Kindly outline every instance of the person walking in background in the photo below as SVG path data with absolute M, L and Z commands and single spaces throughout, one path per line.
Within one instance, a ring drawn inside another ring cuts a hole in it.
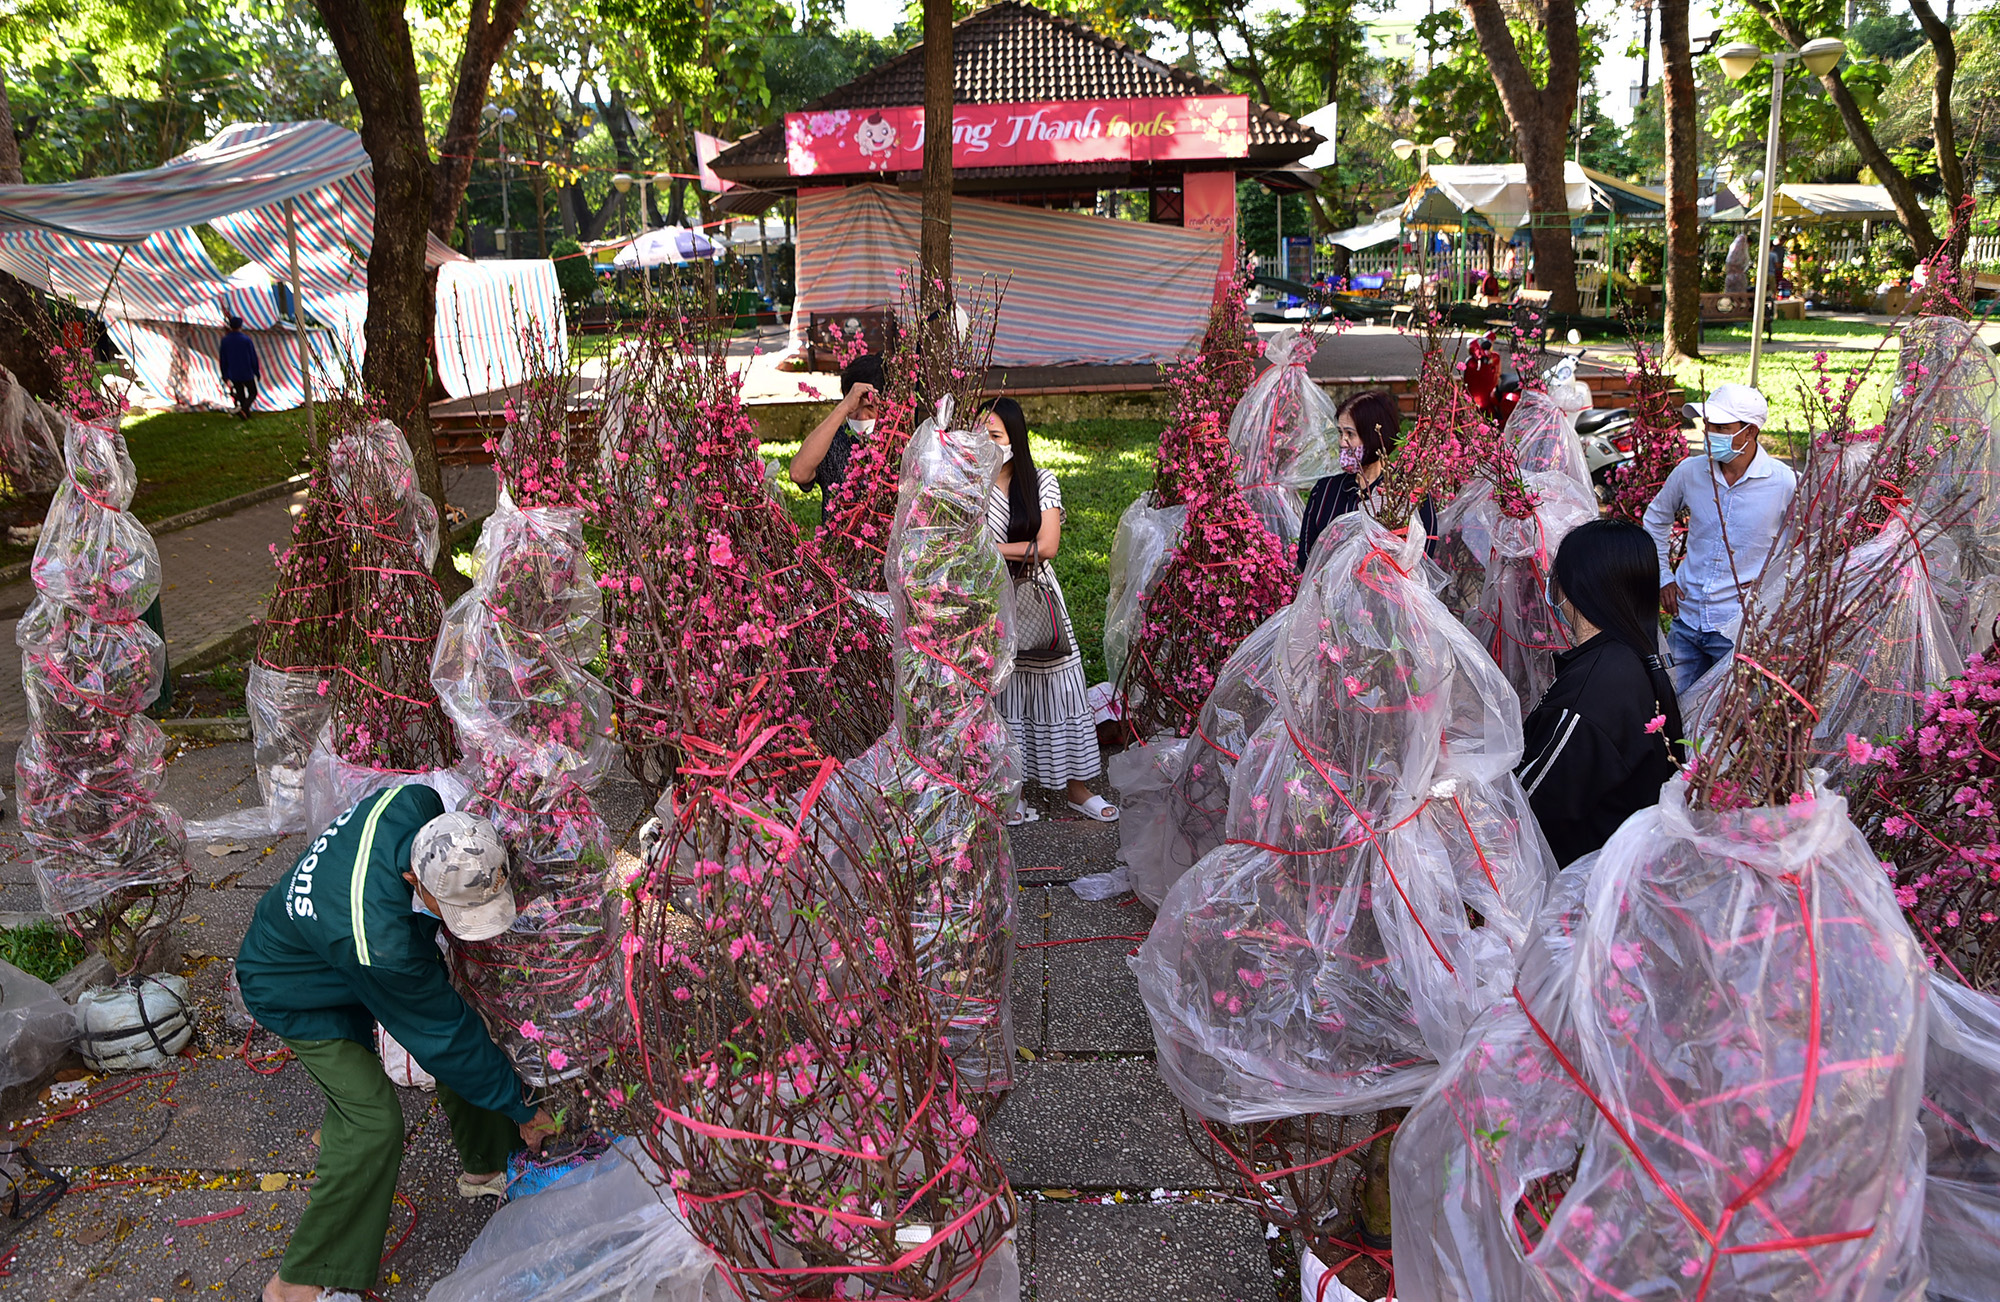
M 988 493 L 988 528 L 1015 581 L 1034 580 L 1052 592 L 1068 652 L 1053 658 L 1017 657 L 1014 671 L 994 702 L 1020 752 L 1023 780 L 1051 789 L 1062 788 L 1071 809 L 1099 822 L 1117 821 L 1120 811 L 1086 785 L 1103 771 L 1095 720 L 1073 627 L 1052 562 L 1060 547 L 1063 519 L 1062 494 L 1054 473 L 1034 466 L 1024 412 L 1016 400 L 1004 397 L 994 400 L 982 413 L 983 428 L 1002 449 L 1004 460 Z M 1007 817 L 1010 825 L 1039 817 L 1023 801 Z
M 247 420 L 256 399 L 261 363 L 254 341 L 243 331 L 241 319 L 231 315 L 226 318 L 226 329 L 218 346 L 218 364 L 221 376 L 230 389 L 239 419 Z
M 1303 514 L 1296 565 L 1303 574 L 1316 541 L 1334 519 L 1361 508 L 1369 499 L 1386 467 L 1385 457 L 1397 447 L 1401 430 L 1400 406 L 1395 395 L 1387 391 L 1369 391 L 1349 397 L 1337 409 L 1341 472 L 1321 479 L 1312 488 Z M 1419 519 L 1428 536 L 1436 536 L 1436 512 L 1428 499 L 1420 505 Z
M 1749 386 L 1728 383 L 1717 386 L 1706 403 L 1686 405 L 1684 414 L 1703 423 L 1705 450 L 1682 461 L 1670 474 L 1642 520 L 1658 552 L 1661 608 L 1671 617 L 1668 644 L 1676 685 L 1683 693 L 1711 667 L 1731 654 L 1742 614 L 1741 594 L 1757 580 L 1772 550 L 1796 488 L 1795 472 L 1762 449 L 1758 438 L 1769 414 L 1765 396 Z M 1668 566 L 1668 550 L 1675 519 L 1683 508 L 1689 513 L 1685 556 L 1677 570 Z
M 1631 814 L 1654 805 L 1682 759 L 1682 723 L 1673 686 L 1657 653 L 1659 600 L 1657 547 L 1644 530 L 1624 521 L 1601 519 L 1582 523 L 1563 538 L 1555 557 L 1546 599 L 1569 634 L 1573 647 L 1554 656 L 1556 678 L 1524 724 L 1525 749 L 1517 774 L 1558 864 L 1565 866 L 1601 847 Z
M 841 371 L 842 400 L 809 432 L 789 466 L 790 479 L 801 488 L 817 486 L 821 493 L 823 522 L 828 503 L 845 479 L 848 461 L 856 439 L 872 438 L 878 413 L 878 395 L 885 378 L 881 358 L 869 353 L 851 360 Z

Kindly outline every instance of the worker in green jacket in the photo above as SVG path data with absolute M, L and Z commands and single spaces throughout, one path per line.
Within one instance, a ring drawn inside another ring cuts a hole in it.
M 438 1097 L 466 1170 L 457 1184 L 462 1197 L 504 1197 L 507 1155 L 522 1145 L 536 1147 L 557 1128 L 546 1112 L 526 1101 L 526 1089 L 478 1015 L 452 987 L 437 937 L 441 926 L 462 940 L 486 940 L 506 932 L 516 916 L 504 847 L 490 822 L 464 813 L 446 813 L 436 792 L 422 785 L 402 785 L 371 795 L 336 819 L 259 902 L 236 962 L 244 1002 L 260 1024 L 281 1037 L 327 1097 L 315 1186 L 278 1271 L 263 1290 L 264 1302 L 354 1302 L 376 1282 L 403 1152 L 404 1118 L 395 1090 L 373 1049 L 377 1021 L 439 1082 Z

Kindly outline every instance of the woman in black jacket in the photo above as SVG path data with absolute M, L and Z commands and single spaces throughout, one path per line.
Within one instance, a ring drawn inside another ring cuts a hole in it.
M 1341 472 L 1318 480 L 1311 492 L 1303 515 L 1296 564 L 1302 574 L 1317 541 L 1333 519 L 1360 509 L 1369 501 L 1386 467 L 1386 457 L 1399 446 L 1402 414 L 1395 394 L 1380 390 L 1350 396 L 1337 409 Z M 1436 536 L 1436 513 L 1429 499 L 1420 504 L 1419 518 L 1428 535 Z
M 1525 724 L 1525 757 L 1517 772 L 1558 863 L 1564 866 L 1601 847 L 1630 814 L 1658 803 L 1660 790 L 1682 761 L 1682 723 L 1673 688 L 1658 654 L 1659 621 L 1657 549 L 1647 531 L 1627 522 L 1599 519 L 1578 526 L 1563 539 L 1554 562 L 1547 598 L 1571 633 L 1573 649 L 1555 656 L 1556 678 Z

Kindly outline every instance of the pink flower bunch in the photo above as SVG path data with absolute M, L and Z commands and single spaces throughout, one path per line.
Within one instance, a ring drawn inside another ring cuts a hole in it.
M 1424 355 L 1417 396 L 1417 416 L 1409 434 L 1389 458 L 1377 492 L 1382 522 L 1393 530 L 1404 525 L 1426 500 L 1441 507 L 1476 479 L 1490 483 L 1504 515 L 1521 520 L 1532 514 L 1537 501 L 1522 478 L 1512 443 L 1475 403 L 1456 370 L 1445 357 L 1441 343 L 1434 340 Z
M 703 766 L 694 756 L 734 739 L 741 721 L 792 722 L 816 732 L 836 754 L 859 753 L 887 726 L 886 649 L 882 622 L 856 606 L 820 554 L 802 545 L 796 524 L 767 487 L 754 429 L 723 355 L 684 321 L 649 322 L 610 384 L 598 522 L 605 532 L 606 562 L 599 578 L 608 635 L 606 679 L 618 706 L 619 734 L 636 776 L 656 795 L 673 782 L 672 756 L 691 769 Z
M 1857 770 L 1850 779 L 1852 819 L 1868 839 L 1895 886 L 1897 899 L 1932 957 L 1975 988 L 1991 990 L 2000 976 L 2000 751 L 2000 654 L 1991 649 L 1969 659 L 1965 675 L 1925 695 L 1921 716 L 1911 732 L 1891 747 L 1868 747 L 1872 767 Z
M 1128 715 L 1140 736 L 1190 735 L 1222 665 L 1251 631 L 1292 599 L 1297 580 L 1290 558 L 1236 483 L 1234 451 L 1212 415 L 1205 414 L 1173 452 L 1178 465 L 1175 478 L 1186 494 L 1187 518 L 1175 550 L 1148 591 L 1121 685 L 1128 700 Z M 1168 464 L 1168 448 L 1162 441 L 1162 479 Z
M 1663 369 L 1656 351 L 1642 339 L 1634 339 L 1634 366 L 1626 374 L 1633 395 L 1630 404 L 1633 414 L 1633 458 L 1612 472 L 1611 515 L 1637 523 L 1672 471 L 1689 453 L 1681 428 L 1683 393 L 1678 383 Z

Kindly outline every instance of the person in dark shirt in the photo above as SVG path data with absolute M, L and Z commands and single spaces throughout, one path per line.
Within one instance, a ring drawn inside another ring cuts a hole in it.
M 1337 408 L 1341 473 L 1319 479 L 1310 493 L 1303 516 L 1296 564 L 1303 574 L 1316 541 L 1334 519 L 1359 509 L 1368 501 L 1386 466 L 1385 456 L 1397 446 L 1401 430 L 1400 406 L 1394 393 L 1379 390 L 1353 395 Z M 1419 518 L 1428 535 L 1436 536 L 1436 514 L 1429 500 L 1421 504 Z
M 257 396 L 258 381 L 261 370 L 260 360 L 255 344 L 243 330 L 241 320 L 233 315 L 226 318 L 227 330 L 221 338 L 218 350 L 218 363 L 221 376 L 230 388 L 239 419 L 247 420 Z
M 438 1097 L 466 1172 L 457 1180 L 460 1196 L 505 1198 L 507 1156 L 515 1148 L 538 1145 L 559 1127 L 531 1101 L 507 1054 L 490 1038 L 485 1023 L 454 987 L 437 941 L 441 929 L 461 940 L 488 940 L 507 932 L 517 915 L 504 848 L 491 822 L 463 813 L 446 813 L 435 790 L 404 784 L 370 795 L 337 818 L 259 901 L 235 965 L 245 1006 L 259 1024 L 279 1036 L 327 1098 L 315 1185 L 278 1270 L 263 1290 L 263 1302 L 354 1302 L 376 1282 L 404 1147 L 404 1113 L 373 1046 L 378 1022 L 439 1082 Z
M 823 521 L 827 504 L 845 480 L 848 460 L 856 439 L 872 437 L 878 412 L 878 395 L 885 379 L 881 357 L 865 354 L 848 363 L 841 372 L 842 400 L 809 432 L 789 466 L 790 479 L 801 488 L 816 486 L 821 493 Z
M 1573 649 L 1555 655 L 1556 678 L 1525 723 L 1525 757 L 1517 771 L 1535 814 L 1560 866 L 1601 848 L 1629 815 L 1658 803 L 1660 791 L 1681 763 L 1683 725 L 1671 681 L 1659 654 L 1658 551 L 1646 530 L 1627 522 L 1599 518 L 1578 526 L 1562 539 L 1552 569 L 1548 599 L 1572 634 Z

